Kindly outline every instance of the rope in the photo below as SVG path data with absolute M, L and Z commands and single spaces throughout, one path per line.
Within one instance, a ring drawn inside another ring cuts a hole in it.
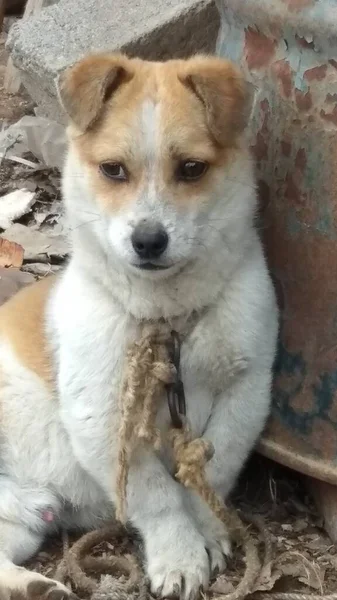
M 146 327 L 141 339 L 132 345 L 128 353 L 120 404 L 121 422 L 119 435 L 120 447 L 118 461 L 117 490 L 117 517 L 124 523 L 126 511 L 126 492 L 129 464 L 133 450 L 140 441 L 145 441 L 156 449 L 161 445 L 160 433 L 155 424 L 159 397 L 163 394 L 165 385 L 174 382 L 175 371 L 169 357 L 167 349 L 170 343 L 171 333 L 167 326 L 160 327 Z M 211 444 L 202 438 L 193 439 L 186 424 L 182 429 L 174 429 L 169 432 L 168 440 L 171 445 L 176 466 L 176 479 L 186 487 L 194 490 L 202 497 L 212 511 L 226 526 L 233 537 L 243 545 L 246 558 L 246 567 L 244 576 L 235 591 L 226 596 L 227 600 L 240 600 L 251 592 L 261 569 L 257 549 L 247 530 L 236 512 L 229 510 L 208 484 L 205 473 L 206 464 L 213 456 L 214 450 Z
M 66 584 L 67 579 L 71 581 L 77 593 L 81 593 L 93 600 L 130 600 L 134 599 L 147 600 L 148 596 L 147 587 L 147 582 L 135 557 L 129 554 L 122 556 L 97 557 L 90 555 L 90 551 L 101 542 L 109 542 L 117 547 L 124 540 L 129 541 L 128 533 L 119 522 L 115 521 L 110 525 L 98 530 L 90 532 L 84 535 L 69 548 L 67 537 L 63 537 L 63 558 L 58 567 L 54 578 Z M 104 575 L 98 583 L 97 579 L 98 575 Z
M 167 327 L 163 331 L 149 327 L 144 330 L 142 338 L 132 346 L 127 354 L 126 366 L 120 399 L 121 423 L 119 433 L 119 452 L 118 456 L 116 518 L 124 524 L 126 516 L 126 491 L 130 460 L 133 449 L 141 441 L 152 445 L 155 449 L 159 449 L 161 444 L 160 433 L 155 424 L 157 400 L 165 385 L 174 381 L 174 371 L 168 357 L 167 342 L 169 333 Z
M 244 597 L 250 593 L 261 569 L 257 549 L 246 528 L 236 512 L 228 508 L 207 482 L 205 474 L 206 463 L 212 458 L 214 451 L 212 445 L 202 438 L 193 440 L 186 426 L 183 430 L 172 430 L 170 434 L 175 461 L 178 468 L 175 476 L 186 488 L 190 488 L 197 492 L 207 504 L 215 516 L 223 522 L 232 537 L 243 546 L 246 558 L 246 567 L 244 576 L 234 591 L 226 595 L 227 600 L 237 600 Z
M 139 340 L 132 345 L 128 351 L 119 405 L 121 418 L 119 433 L 119 446 L 116 485 L 117 494 L 116 511 L 117 521 L 105 528 L 85 534 L 69 549 L 68 537 L 64 535 L 64 556 L 56 571 L 56 578 L 63 582 L 70 580 L 77 591 L 85 594 L 93 600 L 149 600 L 148 584 L 136 559 L 130 555 L 101 558 L 88 555 L 95 545 L 108 540 L 116 545 L 129 537 L 123 525 L 126 521 L 127 505 L 127 486 L 130 462 L 134 451 L 140 444 L 146 444 L 158 450 L 164 441 L 156 424 L 158 403 L 167 385 L 175 381 L 176 371 L 170 360 L 168 349 L 171 333 L 167 324 L 158 326 L 145 326 Z M 337 600 L 337 594 L 323 595 L 288 593 L 258 592 L 259 583 L 267 578 L 273 564 L 271 539 L 262 519 L 256 516 L 242 517 L 258 529 L 263 541 L 264 557 L 261 564 L 256 546 L 249 532 L 236 511 L 227 507 L 207 482 L 205 467 L 214 454 L 213 445 L 202 438 L 193 439 L 186 423 L 182 429 L 171 429 L 167 435 L 176 466 L 175 478 L 183 485 L 197 492 L 207 504 L 217 518 L 222 521 L 235 541 L 243 547 L 246 565 L 243 577 L 233 592 L 212 596 L 213 600 L 242 600 L 249 595 L 254 600 L 261 600 L 267 596 L 269 600 Z M 98 583 L 98 575 L 104 575 Z

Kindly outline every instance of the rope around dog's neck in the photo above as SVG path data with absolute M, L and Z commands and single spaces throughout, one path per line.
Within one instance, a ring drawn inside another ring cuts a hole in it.
M 167 341 L 169 333 L 164 325 L 162 329 L 146 327 L 140 339 L 132 345 L 127 354 L 126 363 L 120 398 L 120 415 L 121 421 L 119 433 L 119 451 L 118 458 L 116 518 L 125 523 L 126 499 L 126 490 L 129 465 L 132 452 L 137 444 L 144 442 L 159 450 L 161 443 L 161 438 L 159 430 L 156 426 L 157 400 L 166 385 L 174 381 L 174 369 L 169 360 L 167 345 Z
M 165 386 L 171 384 L 175 376 L 175 368 L 170 359 L 168 348 L 171 341 L 171 333 L 167 325 L 145 327 L 141 337 L 128 351 L 122 391 L 120 399 L 121 423 L 119 435 L 120 446 L 118 460 L 117 491 L 117 517 L 121 522 L 125 522 L 126 508 L 126 492 L 129 466 L 132 453 L 139 443 L 146 442 L 158 450 L 163 442 L 155 422 L 158 408 L 158 400 L 165 390 Z M 176 466 L 175 478 L 186 487 L 192 489 L 200 495 L 215 515 L 224 523 L 232 537 L 244 546 L 246 558 L 246 567 L 245 574 L 235 591 L 225 596 L 229 600 L 238 600 L 251 593 L 261 569 L 256 547 L 237 513 L 228 508 L 208 484 L 205 473 L 206 464 L 212 458 L 214 450 L 211 444 L 202 438 L 193 440 L 186 424 L 180 429 L 171 429 L 168 436 Z

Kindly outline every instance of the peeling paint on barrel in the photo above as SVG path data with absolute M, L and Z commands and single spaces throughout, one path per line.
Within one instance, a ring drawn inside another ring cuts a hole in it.
M 268 447 L 268 441 L 276 442 L 280 451 L 279 460 L 292 467 L 292 457 L 297 457 L 294 463 L 306 473 L 306 462 L 316 465 L 316 476 L 337 483 L 337 92 L 337 24 L 337 10 L 331 11 L 330 0 L 253 0 L 249 3 L 233 0 L 218 0 L 222 7 L 222 31 L 219 36 L 218 51 L 220 55 L 235 54 L 247 79 L 258 91 L 250 126 L 250 145 L 257 162 L 263 238 L 281 310 L 280 341 L 275 367 L 272 416 L 264 436 L 262 447 Z M 242 45 L 233 52 L 233 47 L 239 39 Z

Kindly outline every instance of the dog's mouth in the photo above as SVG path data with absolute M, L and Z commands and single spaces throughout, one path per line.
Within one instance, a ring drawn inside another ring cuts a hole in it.
M 172 266 L 170 265 L 162 265 L 150 262 L 143 262 L 145 263 L 133 264 L 133 266 L 140 270 L 152 271 L 159 270 L 164 270 L 168 269 Z

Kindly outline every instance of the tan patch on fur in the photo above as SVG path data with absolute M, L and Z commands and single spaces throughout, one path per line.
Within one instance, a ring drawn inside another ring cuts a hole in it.
M 59 89 L 59 96 L 65 110 L 80 129 L 84 131 L 93 125 L 99 115 L 102 106 L 106 100 L 121 84 L 129 79 L 133 75 L 125 67 L 129 62 L 127 58 L 121 55 L 101 54 L 98 60 L 96 56 L 89 56 L 84 59 L 71 68 L 62 73 L 58 81 Z
M 56 277 L 52 276 L 44 279 L 37 283 L 27 286 L 21 290 L 0 308 L 0 336 L 8 341 L 21 362 L 29 369 L 36 373 L 51 389 L 53 385 L 53 373 L 52 362 L 44 327 L 45 307 L 51 288 L 55 282 Z
M 68 79 L 61 92 L 71 107 L 68 111 L 74 124 L 69 128 L 70 139 L 82 162 L 86 165 L 90 184 L 99 205 L 105 210 L 112 211 L 120 209 L 140 195 L 148 180 L 148 175 L 143 138 L 142 108 L 147 101 L 159 108 L 158 117 L 159 136 L 155 156 L 155 177 L 158 188 L 165 189 L 175 202 L 190 202 L 209 188 L 209 180 L 216 169 L 222 168 L 236 151 L 238 137 L 243 130 L 247 116 L 245 84 L 243 78 L 232 63 L 221 59 L 198 57 L 186 61 L 176 60 L 163 63 L 150 62 L 107 54 L 90 57 L 79 63 L 68 74 Z M 186 183 L 177 181 L 175 173 L 179 161 L 188 159 L 203 160 L 211 164 L 208 173 L 198 181 Z M 99 164 L 105 161 L 121 163 L 128 169 L 129 182 L 120 182 L 105 178 L 99 171 Z M 117 70 L 120 64 L 120 83 L 112 87 L 104 101 L 102 87 Z M 97 112 L 93 126 L 84 131 L 78 125 L 79 121 L 93 121 L 92 112 L 93 103 Z M 89 97 L 97 99 L 89 103 L 78 99 L 86 97 L 86 80 Z M 73 116 L 74 105 L 83 116 Z M 83 92 L 78 93 L 78 85 Z M 70 102 L 70 95 L 75 99 Z

